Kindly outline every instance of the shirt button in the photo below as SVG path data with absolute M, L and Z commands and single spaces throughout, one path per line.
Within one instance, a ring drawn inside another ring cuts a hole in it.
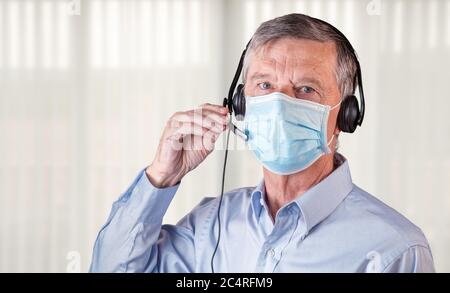
M 267 252 L 268 256 L 273 258 L 275 256 L 275 252 L 274 249 L 269 249 Z

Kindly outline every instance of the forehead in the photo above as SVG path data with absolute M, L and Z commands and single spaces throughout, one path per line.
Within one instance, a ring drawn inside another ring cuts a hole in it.
M 304 39 L 283 38 L 267 43 L 255 52 L 251 52 L 249 60 L 248 73 L 259 71 L 276 71 L 277 75 L 281 74 L 294 75 L 310 73 L 316 73 L 322 75 L 334 75 L 337 61 L 337 56 L 334 42 L 322 42 Z

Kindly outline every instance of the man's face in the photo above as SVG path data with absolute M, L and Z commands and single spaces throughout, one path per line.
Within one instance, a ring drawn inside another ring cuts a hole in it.
M 249 65 L 246 73 L 245 96 L 257 96 L 264 95 L 274 92 L 281 92 L 289 96 L 307 100 L 326 105 L 335 106 L 340 100 L 340 94 L 335 74 L 337 58 L 335 46 L 333 42 L 320 42 L 302 39 L 284 38 L 267 44 L 255 52 L 251 52 L 249 58 Z M 328 128 L 328 141 L 332 138 L 333 133 L 337 134 L 336 125 L 336 118 L 340 107 L 337 107 L 329 113 Z M 330 149 L 333 149 L 330 144 Z

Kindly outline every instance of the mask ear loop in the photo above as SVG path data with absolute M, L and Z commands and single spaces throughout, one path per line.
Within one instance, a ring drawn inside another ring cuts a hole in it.
M 335 136 L 335 134 L 333 134 L 331 139 L 330 140 L 327 144 L 328 148 L 329 147 L 333 140 Z
M 342 102 L 342 99 L 340 99 L 340 101 L 336 104 L 330 108 L 330 111 L 334 110 L 335 108 L 339 106 Z
M 338 107 L 342 102 L 342 98 L 337 104 L 331 107 L 329 111 L 331 111 Z M 331 139 L 330 140 L 327 144 L 328 148 L 329 147 L 333 140 L 335 136 L 335 134 L 333 134 Z

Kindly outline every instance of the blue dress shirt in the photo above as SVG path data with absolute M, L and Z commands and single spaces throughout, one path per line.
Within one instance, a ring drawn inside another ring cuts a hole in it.
M 352 183 L 347 160 L 342 163 L 327 177 L 278 211 L 274 223 L 270 216 L 265 199 L 264 181 L 255 187 L 238 188 L 224 194 L 221 210 L 222 231 L 220 245 L 214 260 L 215 272 L 434 272 L 433 260 L 429 245 L 421 230 L 400 214 Z M 101 229 L 95 243 L 90 272 L 211 272 L 210 263 L 218 235 L 217 220 L 218 198 L 205 198 L 176 225 L 162 225 L 163 217 L 179 186 L 160 189 L 150 183 L 145 172 L 141 172 L 131 186 L 113 205 L 111 213 L 106 223 Z

